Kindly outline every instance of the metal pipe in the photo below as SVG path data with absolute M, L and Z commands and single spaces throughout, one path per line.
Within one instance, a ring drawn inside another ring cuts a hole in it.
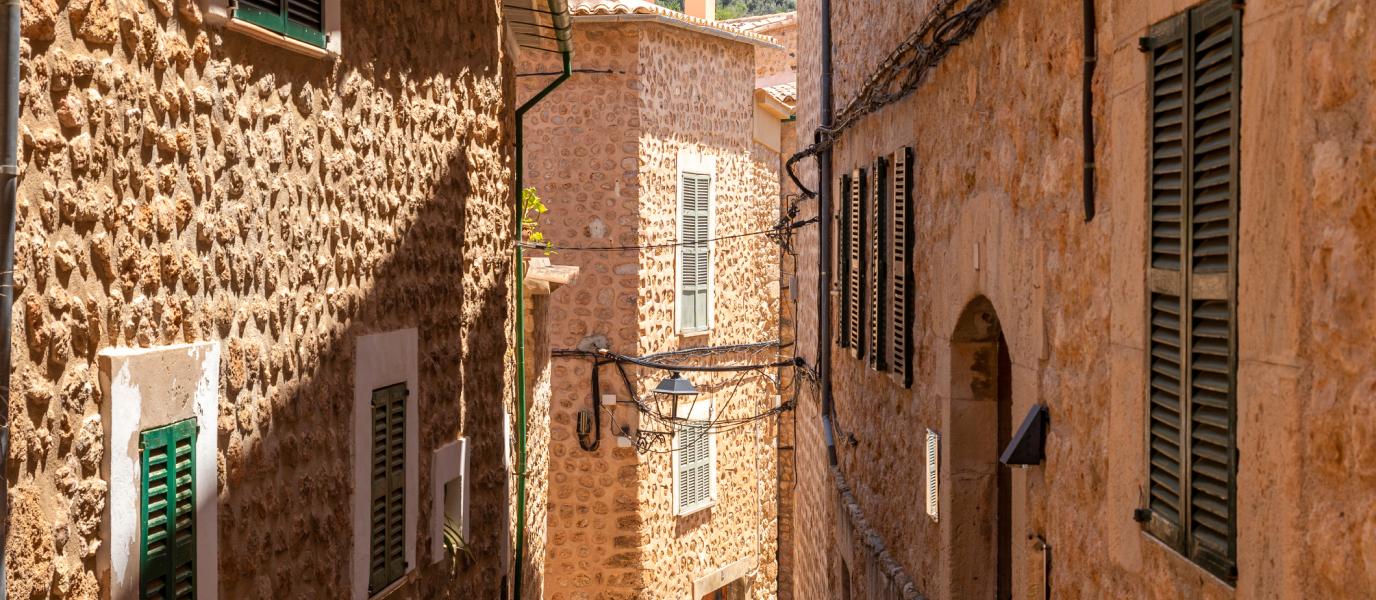
M 837 458 L 832 419 L 834 411 L 832 392 L 831 365 L 831 347 L 833 342 L 831 332 L 832 240 L 832 151 L 830 144 L 818 158 L 819 166 L 818 199 L 819 250 L 818 269 L 818 364 L 822 419 L 829 463 L 832 467 L 837 465 Z M 821 118 L 822 128 L 829 130 L 833 124 L 831 15 L 831 0 L 821 0 Z
M 4 116 L 0 123 L 0 364 L 0 397 L 3 401 L 3 410 L 0 414 L 0 474 L 7 473 L 10 426 L 8 419 L 10 395 L 11 354 L 14 266 L 15 214 L 18 168 L 19 69 L 20 47 L 21 0 L 5 0 L 4 9 L 0 14 L 6 36 L 0 63 L 0 76 L 4 83 L 3 94 Z M 0 486 L 0 598 L 6 597 L 7 579 L 7 566 L 4 561 L 7 554 L 8 524 L 8 486 Z
M 1095 215 L 1095 153 L 1092 82 L 1097 61 L 1097 54 L 1095 12 L 1093 0 L 1083 0 L 1084 24 L 1084 55 L 1082 101 L 1083 156 L 1084 163 L 1083 184 L 1085 222 L 1091 221 Z
M 515 296 L 515 322 L 516 382 L 518 457 L 517 512 L 517 527 L 513 582 L 513 596 L 515 600 L 522 600 L 521 590 L 525 527 L 525 505 L 527 470 L 526 426 L 527 422 L 524 337 L 524 308 L 522 248 L 518 244 L 514 248 L 514 269 L 513 292 Z M 520 242 L 522 238 L 521 225 L 524 212 L 522 208 L 523 188 L 523 119 L 525 114 L 571 76 L 571 50 L 561 52 L 563 67 L 563 73 L 515 111 L 515 180 L 513 213 L 515 242 Z

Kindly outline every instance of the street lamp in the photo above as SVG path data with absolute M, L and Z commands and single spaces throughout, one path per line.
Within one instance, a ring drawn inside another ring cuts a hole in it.
M 663 379 L 656 388 L 652 389 L 652 393 L 670 396 L 673 401 L 673 411 L 670 418 L 677 418 L 677 406 L 679 396 L 697 396 L 699 393 L 690 381 L 682 377 L 680 371 L 673 371 L 669 377 Z

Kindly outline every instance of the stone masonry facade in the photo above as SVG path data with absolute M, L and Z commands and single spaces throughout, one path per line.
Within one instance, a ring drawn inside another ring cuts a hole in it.
M 528 117 L 526 180 L 550 209 L 540 219 L 540 229 L 554 245 L 584 247 L 662 244 L 676 239 L 677 158 L 685 152 L 715 160 L 715 236 L 726 236 L 768 229 L 777 215 L 777 158 L 760 157 L 767 150 L 752 141 L 754 47 L 659 24 L 604 24 L 575 20 L 576 69 L 611 70 L 611 74 L 577 74 L 543 101 Z M 776 573 L 775 426 L 767 420 L 717 435 L 716 505 L 684 517 L 674 516 L 670 443 L 662 440 L 646 455 L 617 444 L 618 427 L 655 429 L 629 405 L 630 392 L 651 403 L 650 390 L 668 373 L 628 365 L 629 391 L 614 364 L 600 367 L 601 394 L 615 393 L 621 402 L 603 415 L 598 449 L 583 451 L 576 430 L 579 410 L 602 410 L 591 390 L 591 360 L 557 355 L 550 361 L 548 496 L 529 499 L 547 528 L 545 555 L 531 558 L 532 570 L 543 560 L 543 581 L 529 593 L 550 600 L 623 600 L 633 598 L 691 598 L 694 580 L 742 559 L 750 560 L 750 598 L 774 598 Z M 718 241 L 713 249 L 715 326 L 706 336 L 680 336 L 674 319 L 676 250 L 556 250 L 550 262 L 580 267 L 579 280 L 549 294 L 549 344 L 554 350 L 596 346 L 633 356 L 694 347 L 770 340 L 778 335 L 777 249 L 761 235 Z M 684 373 L 725 418 L 741 418 L 773 408 L 774 384 L 758 373 Z M 693 360 L 695 364 L 767 363 L 776 360 L 777 349 L 747 357 L 732 355 Z M 521 73 L 557 70 L 551 58 L 522 55 Z M 545 82 L 524 77 L 518 95 L 528 97 Z
M 922 595 L 953 600 L 968 582 L 951 576 L 993 557 L 961 554 L 969 541 L 991 533 L 983 528 L 956 535 L 926 516 L 920 503 L 925 429 L 942 432 L 941 510 L 963 503 L 992 511 L 990 496 L 956 496 L 965 484 L 951 475 L 952 461 L 977 454 L 983 462 L 962 475 L 969 480 L 993 477 L 994 439 L 962 435 L 975 429 L 950 407 L 980 383 L 963 370 L 976 367 L 959 348 L 970 311 L 982 312 L 1008 341 L 1014 427 L 1036 402 L 1047 407 L 1051 420 L 1042 465 L 1011 471 L 1013 598 L 1040 598 L 1045 556 L 1032 534 L 1052 547 L 1051 597 L 1171 599 L 1367 598 L 1376 593 L 1376 422 L 1372 401 L 1373 260 L 1376 235 L 1369 214 L 1376 183 L 1376 46 L 1370 5 L 1328 0 L 1256 0 L 1241 9 L 1242 39 L 1237 387 L 1236 581 L 1219 579 L 1145 533 L 1133 517 L 1146 495 L 1147 273 L 1148 60 L 1137 46 L 1153 26 L 1196 5 L 1165 0 L 1096 1 L 1098 65 L 1093 82 L 1098 215 L 1086 223 L 1081 200 L 1081 3 L 1004 1 L 904 99 L 870 114 L 834 146 L 834 181 L 819 182 L 811 158 L 799 165 L 806 186 L 836 186 L 840 176 L 906 146 L 914 148 L 916 322 L 914 384 L 910 391 L 833 347 L 839 463 L 857 508 Z M 851 516 L 838 513 L 838 481 L 828 469 L 818 403 L 808 398 L 798 405 L 795 597 L 811 599 L 876 598 L 872 545 L 843 533 Z M 935 2 L 904 5 L 868 0 L 832 3 L 835 108 L 842 109 L 884 57 L 918 26 Z M 805 147 L 820 122 L 820 2 L 799 1 L 799 145 Z M 799 353 L 816 364 L 818 290 L 809 282 L 799 287 Z M 816 282 L 819 260 L 815 229 L 800 234 L 799 281 Z M 816 216 L 817 202 L 807 201 L 803 217 Z
M 110 574 L 96 565 L 109 473 L 103 472 L 98 352 L 114 347 L 147 348 L 185 342 L 218 341 L 222 353 L 217 430 L 218 482 L 219 598 L 344 598 L 350 594 L 351 496 L 357 492 L 350 464 L 355 340 L 363 335 L 417 327 L 419 346 L 420 490 L 430 490 L 430 450 L 461 437 L 470 441 L 472 560 L 431 564 L 429 528 L 416 533 L 417 567 L 392 598 L 498 597 L 501 578 L 499 517 L 505 508 L 501 409 L 508 339 L 512 59 L 503 49 L 500 2 L 342 1 L 342 55 L 321 60 L 297 55 L 206 23 L 192 0 L 25 0 L 23 8 L 21 150 L 15 285 L 15 390 L 10 405 L 8 598 L 98 598 L 108 592 Z M 423 492 L 417 522 L 427 524 L 434 508 Z

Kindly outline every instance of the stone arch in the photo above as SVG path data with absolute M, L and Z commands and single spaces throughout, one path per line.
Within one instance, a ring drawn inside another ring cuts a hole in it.
M 1007 599 L 1012 590 L 1012 475 L 997 460 L 1012 434 L 1011 361 L 1002 323 L 990 299 L 982 295 L 970 300 L 962 310 L 950 337 L 949 390 L 943 410 L 941 504 L 943 508 L 941 522 L 946 599 Z

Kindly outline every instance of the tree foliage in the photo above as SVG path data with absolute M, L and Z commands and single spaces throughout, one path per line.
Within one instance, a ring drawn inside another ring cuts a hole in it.
M 782 13 L 796 10 L 796 0 L 720 0 L 716 10 L 716 19 L 722 20 Z M 683 0 L 656 0 L 656 3 L 668 9 L 683 12 Z

